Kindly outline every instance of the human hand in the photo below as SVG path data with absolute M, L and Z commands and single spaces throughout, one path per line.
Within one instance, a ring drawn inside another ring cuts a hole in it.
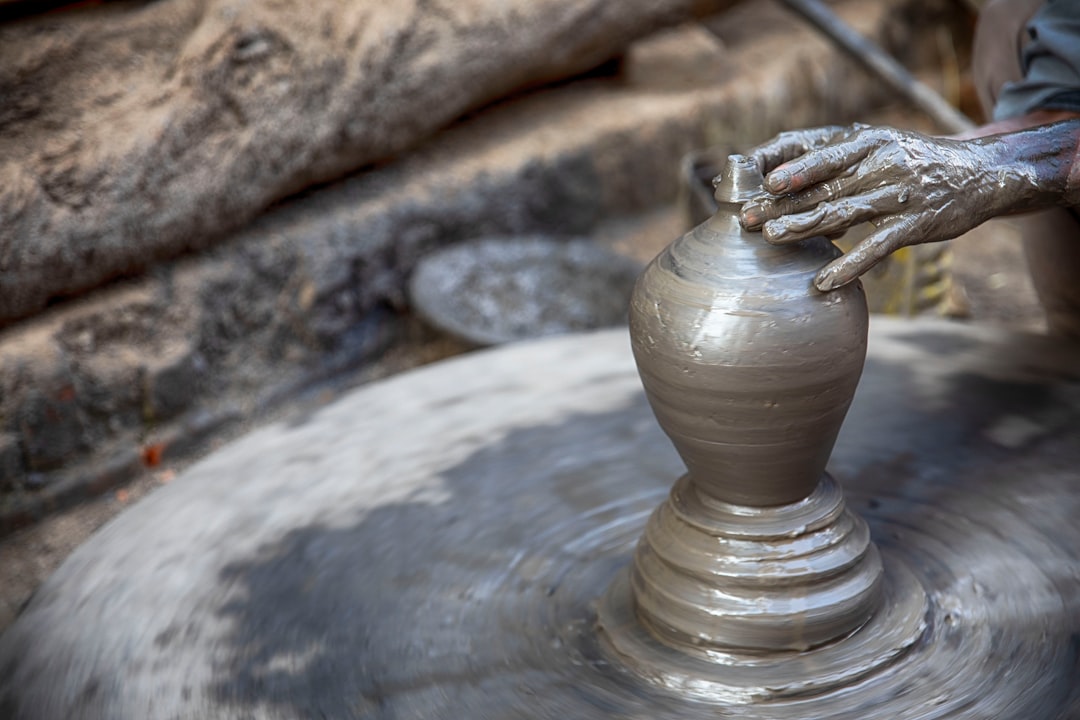
M 748 153 L 767 173 L 764 189 L 772 195 L 746 203 L 739 218 L 748 230 L 761 229 L 768 243 L 788 245 L 813 236 L 838 234 L 859 223 L 870 222 L 877 228 L 850 252 L 821 269 L 814 282 L 822 292 L 847 284 L 902 246 L 954 238 L 999 213 L 1014 182 L 1009 171 L 1000 166 L 996 142 L 991 139 L 963 141 L 945 139 L 889 128 L 858 125 L 847 128 L 834 127 L 783 134 Z
M 848 138 L 855 131 L 869 127 L 860 123 L 850 126 L 828 126 L 793 130 L 782 132 L 771 140 L 752 149 L 745 154 L 756 162 L 763 175 L 767 175 L 780 165 L 795 159 L 814 149 L 822 147 L 830 143 Z

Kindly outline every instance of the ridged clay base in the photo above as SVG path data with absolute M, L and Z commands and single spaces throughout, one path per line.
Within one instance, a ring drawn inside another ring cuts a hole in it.
M 765 652 L 761 653 L 709 651 L 689 652 L 664 644 L 641 622 L 631 597 L 630 572 L 620 573 L 599 604 L 598 619 L 604 645 L 613 662 L 648 683 L 681 696 L 718 704 L 740 705 L 817 695 L 848 687 L 899 662 L 911 648 L 921 643 L 932 618 L 925 590 L 909 569 L 897 557 L 887 557 L 881 608 L 861 627 L 850 635 L 807 651 Z
M 732 652 L 803 651 L 854 633 L 872 617 L 882 603 L 882 564 L 864 521 L 846 509 L 842 490 L 827 473 L 807 498 L 787 505 L 760 507 L 737 506 L 708 496 L 688 474 L 677 480 L 668 499 L 652 514 L 635 554 L 630 580 L 637 618 L 664 644 L 707 659 Z

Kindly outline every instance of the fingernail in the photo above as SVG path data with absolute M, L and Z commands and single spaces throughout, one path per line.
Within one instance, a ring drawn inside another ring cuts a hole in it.
M 763 235 L 767 242 L 772 243 L 778 243 L 783 239 L 786 233 L 786 228 L 784 224 L 777 220 L 770 220 L 763 225 L 762 230 Z
M 831 291 L 841 284 L 838 277 L 839 273 L 833 269 L 825 269 L 816 276 L 814 283 L 818 290 L 825 292 Z
M 761 224 L 763 217 L 762 207 L 758 204 L 754 202 L 748 202 L 742 209 L 740 213 L 740 220 L 744 227 L 749 228 L 755 227 Z
M 778 169 L 769 174 L 766 184 L 771 192 L 780 193 L 787 191 L 791 183 L 791 173 L 785 170 Z

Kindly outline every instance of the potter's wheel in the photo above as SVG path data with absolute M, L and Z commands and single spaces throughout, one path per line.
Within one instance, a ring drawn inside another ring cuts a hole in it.
M 736 717 L 787 718 L 1080 717 L 1077 640 L 1080 623 L 1080 360 L 1048 340 L 944 323 L 874 319 L 865 374 L 829 466 L 856 511 L 866 518 L 886 563 L 901 563 L 926 590 L 927 629 L 898 657 L 842 687 L 760 703 L 699 699 L 653 682 L 621 665 L 595 628 L 597 601 L 626 565 L 645 522 L 683 468 L 642 398 L 624 330 L 553 339 L 494 350 L 439 364 L 355 391 L 305 419 L 266 428 L 216 453 L 122 515 L 72 555 L 0 640 L 0 716 L 16 718 L 283 718 Z

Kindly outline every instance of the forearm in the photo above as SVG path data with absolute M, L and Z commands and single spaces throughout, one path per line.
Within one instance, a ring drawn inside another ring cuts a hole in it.
M 986 182 L 996 185 L 994 207 L 991 212 L 995 215 L 1019 212 L 1057 205 L 1080 208 L 1080 118 L 1071 113 L 1067 114 L 1071 119 L 1034 126 L 1018 124 L 1028 122 L 1041 112 L 995 124 L 999 128 L 1011 125 L 1011 129 L 970 140 L 983 158 L 982 163 Z
M 965 140 L 1014 132 L 1066 120 L 1080 118 L 1080 113 L 1060 110 L 1038 110 L 1024 115 L 982 125 L 965 132 L 946 136 L 952 139 Z

